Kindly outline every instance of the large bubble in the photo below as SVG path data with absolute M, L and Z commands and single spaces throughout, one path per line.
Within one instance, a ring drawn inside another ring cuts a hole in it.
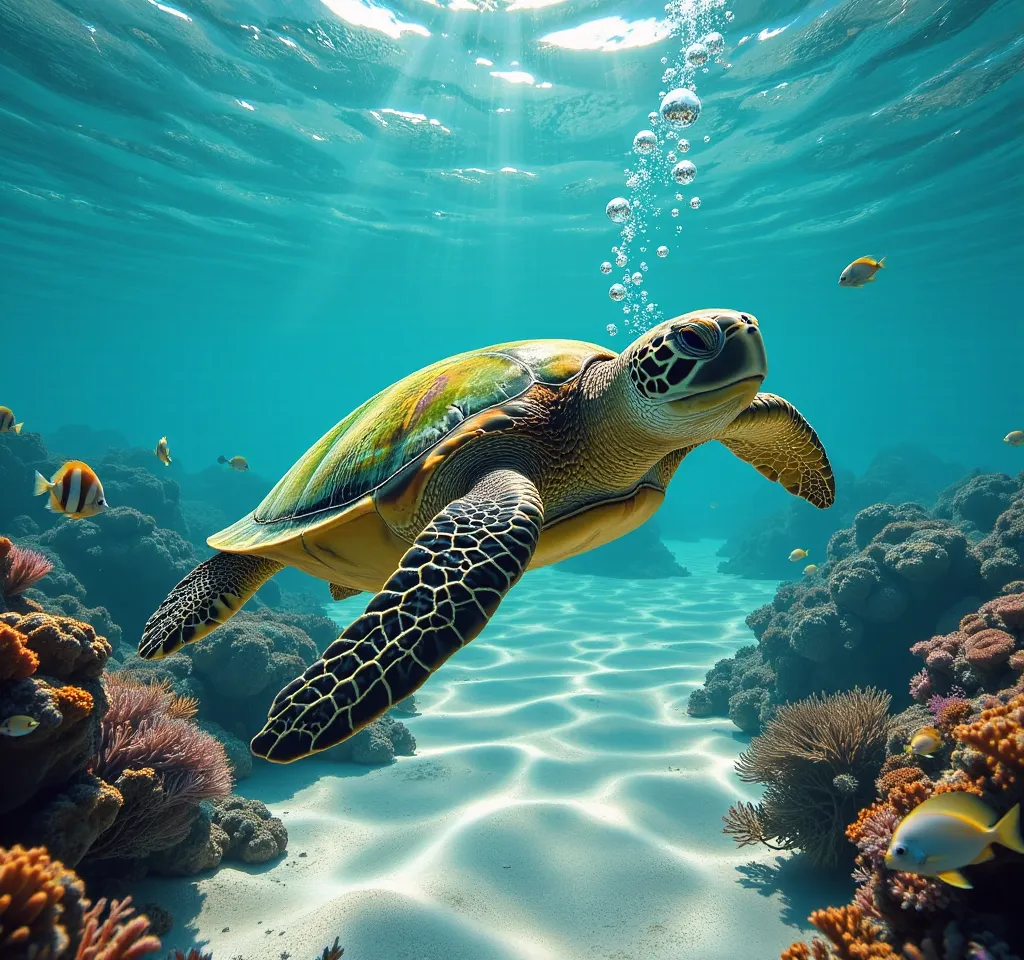
M 606 331 L 608 335 L 613 337 L 617 335 L 618 331 L 617 325 L 613 323 L 609 323 L 606 327 Z
M 701 111 L 701 103 L 697 95 L 687 88 L 678 88 L 669 92 L 662 101 L 660 109 L 661 116 L 669 123 L 677 127 L 688 127 L 698 119 Z
M 685 185 L 691 183 L 694 179 L 696 175 L 696 167 L 690 160 L 682 160 L 673 167 L 671 172 L 673 178 L 678 184 Z
M 679 140 L 677 147 L 679 152 L 685 154 L 690 150 L 691 146 L 690 142 L 684 138 Z
M 638 154 L 644 155 L 652 153 L 655 149 L 657 145 L 657 138 L 654 132 L 647 130 L 642 130 L 634 136 L 633 147 L 634 151 Z
M 625 198 L 621 197 L 617 197 L 608 202 L 606 209 L 606 214 L 610 220 L 616 223 L 624 223 L 630 218 L 632 211 L 629 201 Z
M 704 43 L 698 42 L 694 42 L 688 46 L 685 52 L 685 57 L 688 63 L 694 66 L 702 66 L 707 62 L 709 55 L 709 49 Z
M 725 41 L 724 36 L 718 32 L 711 32 L 704 37 L 703 43 L 711 55 L 716 56 L 720 54 L 724 51 Z
M 666 245 L 662 245 L 657 248 L 656 253 L 658 257 L 663 258 L 667 257 L 669 253 L 669 249 Z
M 701 201 L 699 197 L 695 196 L 690 199 L 689 204 L 691 208 L 695 210 L 699 209 L 701 205 Z
M 626 298 L 626 288 L 620 283 L 614 283 L 609 290 L 609 298 L 617 302 Z
M 600 268 L 601 274 L 610 274 L 612 267 L 612 263 L 606 261 L 601 264 Z

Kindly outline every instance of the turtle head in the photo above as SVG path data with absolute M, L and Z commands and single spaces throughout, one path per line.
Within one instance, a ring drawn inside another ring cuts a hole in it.
M 648 331 L 621 354 L 622 372 L 632 389 L 631 405 L 646 423 L 684 439 L 712 437 L 716 427 L 726 425 L 751 403 L 767 373 L 766 354 L 756 318 L 748 313 L 719 309 L 710 309 L 691 312 L 667 321 Z

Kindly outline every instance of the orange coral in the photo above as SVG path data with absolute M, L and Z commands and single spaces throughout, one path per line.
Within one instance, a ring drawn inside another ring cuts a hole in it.
M 63 902 L 68 887 L 77 887 L 75 891 L 80 897 L 84 890 L 80 881 L 58 861 L 52 860 L 44 848 L 26 849 L 16 845 L 8 851 L 0 847 L 0 955 L 7 957 L 20 956 L 57 957 L 67 948 L 70 940 L 65 924 Z
M 885 773 L 876 780 L 876 787 L 880 795 L 886 796 L 893 788 L 924 779 L 925 775 L 918 767 L 906 766 L 892 769 Z
M 832 942 L 831 948 L 817 937 L 810 945 L 795 943 L 781 955 L 781 960 L 861 960 L 898 960 L 899 956 L 890 944 L 883 940 L 881 926 L 866 918 L 858 907 L 853 905 L 816 911 L 809 918 L 811 923 Z
M 198 711 L 199 707 L 199 700 L 194 697 L 184 697 L 177 695 L 172 695 L 167 702 L 166 711 L 166 716 L 174 718 L 188 720 L 194 717 Z
M 941 707 L 936 715 L 936 723 L 938 727 L 946 730 L 965 721 L 969 717 L 972 707 L 971 701 L 964 698 L 951 698 L 945 705 Z
M 918 780 L 913 782 L 906 783 L 893 787 L 888 794 L 888 801 L 900 816 L 904 816 L 930 796 L 934 789 L 933 784 L 927 780 Z
M 0 622 L 0 680 L 21 680 L 32 676 L 37 670 L 39 663 L 38 655 L 27 646 L 27 640 L 24 635 L 10 626 Z
M 975 722 L 958 726 L 953 731 L 953 736 L 964 745 L 973 748 L 983 755 L 988 771 L 986 777 L 993 788 L 1002 790 L 1014 785 L 1024 769 L 1024 694 L 1019 694 L 1003 704 L 984 710 Z
M 148 934 L 149 920 L 144 916 L 133 916 L 134 910 L 131 906 L 131 896 L 121 901 L 112 901 L 107 919 L 100 921 L 106 908 L 106 899 L 101 899 L 86 914 L 81 940 L 74 960 L 136 960 L 161 948 L 160 939 Z
M 884 802 L 875 802 L 869 807 L 864 808 L 858 813 L 857 820 L 846 828 L 846 836 L 853 844 L 858 844 L 864 836 L 864 830 L 868 823 L 877 813 L 891 809 L 891 804 Z
M 84 689 L 72 686 L 64 686 L 55 690 L 55 696 L 65 725 L 70 725 L 83 719 L 91 714 L 94 706 L 94 700 L 91 694 Z
M 25 636 L 27 645 L 39 658 L 39 672 L 62 680 L 99 677 L 113 649 L 105 638 L 97 635 L 92 626 L 69 617 L 50 615 L 39 611 L 22 615 L 9 612 L 0 614 L 0 622 L 16 630 Z

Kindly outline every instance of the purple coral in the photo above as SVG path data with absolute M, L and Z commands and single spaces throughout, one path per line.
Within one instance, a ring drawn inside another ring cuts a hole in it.
M 34 585 L 52 571 L 53 565 L 48 558 L 35 551 L 19 547 L 6 538 L 0 536 L 0 595 L 8 599 L 19 595 Z

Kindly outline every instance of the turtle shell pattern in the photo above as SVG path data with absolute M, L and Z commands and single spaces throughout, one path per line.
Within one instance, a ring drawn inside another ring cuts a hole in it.
M 597 345 L 571 340 L 532 340 L 504 344 L 442 360 L 404 378 L 363 403 L 312 446 L 281 479 L 254 512 L 208 540 L 212 548 L 240 552 L 279 544 L 333 519 L 441 442 L 470 417 L 523 395 L 536 383 L 561 387 L 576 377 L 590 359 L 611 359 L 616 355 Z

